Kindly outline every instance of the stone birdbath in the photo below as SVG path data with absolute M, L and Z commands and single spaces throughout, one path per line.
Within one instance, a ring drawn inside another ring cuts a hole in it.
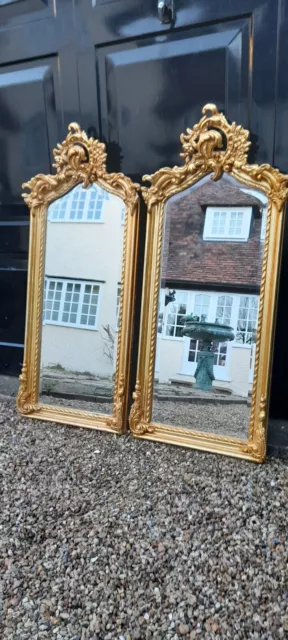
M 194 376 L 196 380 L 194 387 L 206 391 L 212 391 L 212 383 L 215 378 L 213 370 L 214 356 L 212 349 L 212 341 L 225 342 L 234 340 L 234 335 L 232 327 L 228 325 L 224 325 L 217 322 L 213 323 L 205 321 L 205 316 L 201 316 L 201 320 L 198 316 L 188 315 L 181 318 L 181 324 L 184 324 L 181 334 L 195 340 L 201 340 L 203 344 L 198 356 L 198 361 L 196 370 Z

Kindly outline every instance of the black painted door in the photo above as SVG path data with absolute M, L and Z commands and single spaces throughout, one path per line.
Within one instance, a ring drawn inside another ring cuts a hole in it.
M 173 24 L 160 24 L 156 0 L 42 0 L 9 1 L 0 8 L 0 65 L 0 109 L 5 127 L 0 129 L 2 151 L 0 172 L 2 241 L 1 246 L 1 292 L 2 298 L 0 332 L 3 368 L 8 371 L 17 372 L 21 349 L 10 345 L 23 343 L 24 310 L 27 245 L 27 213 L 20 199 L 21 183 L 37 172 L 49 170 L 49 151 L 64 134 L 68 120 L 75 119 L 92 134 L 106 142 L 108 149 L 108 168 L 115 171 L 120 170 L 138 181 L 144 173 L 151 173 L 165 165 L 179 163 L 179 134 L 199 119 L 203 104 L 214 101 L 230 120 L 236 120 L 252 132 L 253 148 L 251 159 L 256 162 L 278 163 L 280 170 L 288 170 L 288 139 L 281 134 L 280 119 L 283 125 L 288 92 L 284 60 L 287 27 L 286 4 L 271 0 L 174 0 L 175 15 Z M 283 385 L 280 394 L 274 384 L 272 402 L 274 414 L 288 415 Z M 279 344 L 283 338 L 277 333 L 276 354 L 279 361 Z M 274 158 L 275 123 L 277 127 L 277 152 Z M 282 91 L 283 102 L 277 103 L 277 92 Z M 285 308 L 281 307 L 282 325 Z
M 115 145 L 114 162 L 126 173 L 138 176 L 153 172 L 163 165 L 172 165 L 179 161 L 179 134 L 199 119 L 203 103 L 214 102 L 228 117 L 251 129 L 257 142 L 255 159 L 259 162 L 272 162 L 274 141 L 276 58 L 277 50 L 277 0 L 189 0 L 174 0 L 175 22 L 173 26 L 160 24 L 157 11 L 157 0 L 120 0 L 116 1 L 76 0 L 76 19 L 79 48 L 79 80 L 81 109 L 85 127 L 94 126 L 99 135 Z
M 21 198 L 22 184 L 38 172 L 48 173 L 51 169 L 51 150 L 63 136 L 68 123 L 79 115 L 79 99 L 77 79 L 77 66 L 75 53 L 72 0 L 4 0 L 0 5 L 0 236 L 0 373 L 5 374 L 18 374 L 23 355 L 29 219 L 28 211 Z

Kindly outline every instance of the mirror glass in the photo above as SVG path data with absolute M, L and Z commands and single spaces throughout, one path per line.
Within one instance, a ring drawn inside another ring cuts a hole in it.
M 267 205 L 266 195 L 238 183 L 232 177 L 224 175 L 214 183 L 209 175 L 192 187 L 168 200 L 165 210 L 158 320 L 152 421 L 242 439 L 248 438 L 254 368 L 258 310 Z
M 50 204 L 47 214 L 43 308 L 41 352 L 40 402 L 111 415 L 112 409 L 117 348 L 125 208 L 123 200 L 94 184 L 84 189 L 80 184 L 64 196 Z

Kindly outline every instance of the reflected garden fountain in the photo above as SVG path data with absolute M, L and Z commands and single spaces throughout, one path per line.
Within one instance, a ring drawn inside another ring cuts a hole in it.
M 196 370 L 194 376 L 196 380 L 194 388 L 200 389 L 204 391 L 212 391 L 212 383 L 215 378 L 213 370 L 214 357 L 214 353 L 212 349 L 212 344 L 214 341 L 219 342 L 225 342 L 234 340 L 233 328 L 228 325 L 224 325 L 217 322 L 213 323 L 204 321 L 206 316 L 201 316 L 200 320 L 198 316 L 190 315 L 186 315 L 181 320 L 181 324 L 184 324 L 181 334 L 193 339 L 202 341 L 202 348 L 198 354 L 198 361 Z

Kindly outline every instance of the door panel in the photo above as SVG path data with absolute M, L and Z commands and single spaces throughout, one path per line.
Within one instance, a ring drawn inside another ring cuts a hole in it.
M 6 177 L 5 181 L 0 183 L 1 195 L 1 201 L 9 202 L 13 196 L 19 194 L 23 182 L 29 179 L 37 172 L 44 172 L 50 164 L 50 149 L 57 143 L 57 118 L 56 114 L 61 108 L 61 99 L 57 66 L 57 56 L 17 65 L 1 66 L 0 71 L 0 119 L 5 125 L 5 131 L 0 133 L 1 141 L 1 166 L 0 175 Z
M 178 158 L 179 148 L 179 136 L 183 129 L 199 119 L 200 107 L 206 102 L 216 101 L 230 119 L 234 119 L 251 129 L 258 146 L 255 160 L 272 162 L 274 137 L 275 80 L 277 41 L 277 13 L 275 0 L 246 0 L 232 3 L 228 0 L 215 3 L 215 0 L 175 0 L 176 17 L 175 26 L 160 24 L 157 14 L 157 1 L 151 0 L 144 3 L 126 0 L 99 4 L 90 0 L 76 0 L 76 19 L 79 47 L 79 81 L 84 127 L 94 127 L 98 135 L 112 145 L 119 145 L 114 167 L 137 176 L 154 171 L 164 164 L 173 165 Z
M 18 25 L 24 22 L 30 22 L 33 15 L 33 20 L 42 19 L 49 16 L 53 16 L 53 0 L 46 1 L 44 0 L 2 0 L 0 6 L 0 25 Z
M 1 231 L 0 252 L 0 296 L 5 302 L 0 311 L 0 350 L 1 372 L 18 375 L 23 356 L 29 222 L 28 211 L 21 198 L 22 184 L 38 173 L 47 173 L 51 172 L 52 156 L 51 151 L 66 134 L 65 127 L 79 116 L 79 100 L 77 80 L 77 70 L 73 32 L 72 2 L 65 0 L 54 5 L 52 0 L 24 0 L 20 2 L 8 2 L 0 7 L 1 28 L 0 33 L 0 222 Z
M 241 96 L 245 95 L 248 101 L 249 20 L 241 22 L 237 21 L 224 27 L 214 25 L 210 28 L 189 30 L 181 34 L 170 34 L 164 37 L 156 37 L 130 43 L 95 49 L 96 66 L 99 70 L 99 91 L 100 97 L 102 134 L 105 139 L 118 143 L 123 157 L 122 170 L 126 173 L 143 175 L 149 166 L 149 172 L 153 172 L 165 164 L 175 164 L 179 156 L 179 134 L 199 118 L 203 104 L 214 101 L 221 109 L 225 108 L 235 112 L 241 111 Z M 134 154 L 131 140 L 137 140 Z

